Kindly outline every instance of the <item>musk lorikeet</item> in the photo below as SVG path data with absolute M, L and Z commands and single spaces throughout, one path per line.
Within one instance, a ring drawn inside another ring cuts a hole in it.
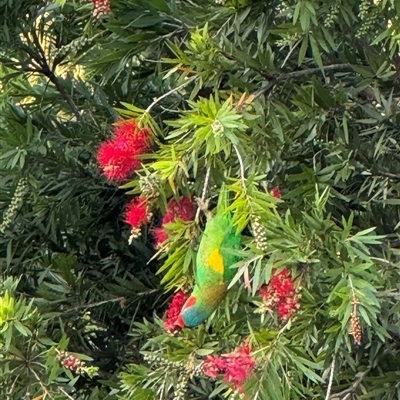
M 239 249 L 241 238 L 237 233 L 230 214 L 225 212 L 217 211 L 216 215 L 208 219 L 199 247 L 196 260 L 196 284 L 191 295 L 185 303 L 177 320 L 177 324 L 182 327 L 196 327 L 207 319 L 216 309 L 226 295 L 229 282 L 235 274 L 237 270 L 229 268 L 238 261 L 238 256 L 232 254 L 232 250 Z

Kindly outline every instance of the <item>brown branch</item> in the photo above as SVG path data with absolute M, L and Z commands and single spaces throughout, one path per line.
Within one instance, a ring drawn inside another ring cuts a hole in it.
M 31 30 L 30 33 L 33 39 L 31 39 L 26 31 L 21 31 L 26 41 L 26 44 L 20 41 L 20 45 L 25 52 L 31 57 L 31 63 L 36 70 L 37 71 L 31 71 L 34 69 L 28 67 L 23 69 L 29 72 L 37 72 L 42 74 L 48 78 L 54 85 L 56 89 L 60 94 L 61 96 L 66 102 L 78 121 L 81 119 L 81 115 L 77 107 L 70 96 L 68 94 L 59 79 L 55 74 L 54 70 L 51 69 L 47 61 L 46 55 L 43 48 L 40 43 L 39 39 L 35 30 Z M 36 49 L 37 52 L 33 51 L 32 48 Z
M 400 296 L 400 292 L 398 291 L 394 291 L 396 292 L 379 292 L 375 295 L 379 298 L 399 298 Z M 395 267 L 399 267 L 395 264 L 392 264 L 391 262 L 391 266 Z
M 50 69 L 49 65 L 47 61 L 46 55 L 42 46 L 37 35 L 37 33 L 35 29 L 34 28 L 31 32 L 32 38 L 33 38 L 33 42 L 35 46 L 39 53 L 39 58 L 40 56 L 44 68 Z
M 18 38 L 18 42 L 23 51 L 25 51 L 31 58 L 31 62 L 32 60 L 36 62 L 40 68 L 43 68 L 43 61 L 39 54 L 38 54 L 33 50 L 36 46 L 32 43 L 31 39 L 26 31 L 22 30 L 22 34 L 26 42 L 25 44 L 20 38 Z M 40 52 L 39 48 L 37 50 Z M 37 67 L 36 65 L 33 66 Z
M 44 51 L 39 41 L 36 31 L 32 31 L 32 35 L 34 44 L 40 54 L 41 62 L 42 66 L 43 74 L 48 77 L 62 97 L 66 102 L 78 121 L 82 118 L 81 117 L 79 110 L 71 98 L 68 94 L 58 78 L 48 64 L 46 56 Z
M 88 309 L 100 306 L 105 304 L 117 302 L 123 302 L 125 301 L 125 297 L 121 296 L 123 297 L 114 298 L 114 299 L 105 300 L 94 303 L 89 304 L 85 304 L 68 309 L 64 311 L 63 312 L 63 313 L 67 313 L 77 311 L 83 309 Z
M 376 177 L 382 177 L 391 179 L 396 181 L 400 181 L 400 176 L 392 173 L 384 172 L 372 172 L 369 176 L 369 174 L 365 176 Z
M 328 71 L 343 72 L 350 72 L 354 71 L 353 67 L 349 64 L 332 64 L 334 65 L 325 66 L 323 70 L 323 71 L 319 68 L 313 68 L 282 74 L 277 78 L 278 80 L 279 81 L 292 79 L 300 77 Z
M 117 298 L 106 300 L 100 301 L 95 303 L 85 304 L 68 309 L 64 311 L 63 312 L 63 313 L 67 313 L 77 311 L 83 309 L 88 309 L 100 306 L 105 304 L 119 302 L 122 304 L 126 301 L 126 297 L 122 296 Z M 158 291 L 158 289 L 153 289 L 148 291 L 136 293 L 137 296 L 142 296 L 150 294 Z
M 368 367 L 364 372 L 357 373 L 359 374 L 355 375 L 359 377 L 353 382 L 353 383 L 350 387 L 340 392 L 330 395 L 329 400 L 333 400 L 344 399 L 348 398 L 348 396 L 355 392 L 365 377 L 370 371 L 372 367 Z
M 333 380 L 334 376 L 335 366 L 336 357 L 334 354 L 330 368 L 330 372 L 328 384 L 325 400 L 329 400 L 332 388 Z
M 327 66 L 326 65 L 322 71 L 320 68 L 311 68 L 287 73 L 283 73 L 269 79 L 269 74 L 265 77 L 270 80 L 266 86 L 256 91 L 254 94 L 255 97 L 258 97 L 264 93 L 268 92 L 277 84 L 281 82 L 285 81 L 315 74 L 321 74 L 326 71 L 345 72 L 350 72 L 354 71 L 353 67 L 349 64 L 334 64 Z
M 54 85 L 57 90 L 61 95 L 62 97 L 66 102 L 78 121 L 81 119 L 81 115 L 78 108 L 77 107 L 71 98 L 68 94 L 58 78 L 54 73 L 54 72 L 50 70 L 49 69 L 48 74 L 44 73 Z
M 43 399 L 47 398 L 48 396 L 50 399 L 54 399 L 54 398 L 47 389 L 45 385 L 40 378 L 34 369 L 30 368 L 29 368 L 30 370 L 34 375 L 41 387 L 43 391 Z
M 18 373 L 12 384 L 9 390 L 8 389 L 6 394 L 7 396 L 7 400 L 12 400 L 12 399 L 11 395 L 15 394 L 14 390 L 17 382 L 20 377 L 20 373 L 19 375 Z

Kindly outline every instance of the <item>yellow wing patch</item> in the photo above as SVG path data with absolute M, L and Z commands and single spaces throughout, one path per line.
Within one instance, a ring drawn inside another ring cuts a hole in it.
M 223 274 L 224 270 L 224 266 L 223 259 L 220 253 L 218 248 L 216 248 L 216 249 L 212 251 L 207 261 L 207 266 L 211 267 L 213 270 L 221 274 Z

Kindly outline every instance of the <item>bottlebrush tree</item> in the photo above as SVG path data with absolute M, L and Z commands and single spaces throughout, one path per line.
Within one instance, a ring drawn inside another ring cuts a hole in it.
M 399 341 L 398 204 L 400 169 L 398 158 L 398 50 L 399 7 L 396 1 L 279 1 L 233 0 L 219 1 L 114 0 L 90 4 L 29 2 L 30 10 L 14 28 L 22 35 L 13 48 L 5 31 L 2 37 L 8 53 L 1 59 L 10 78 L 33 72 L 38 79 L 48 79 L 58 100 L 46 97 L 46 104 L 57 104 L 57 114 L 50 108 L 54 123 L 67 114 L 69 127 L 79 133 L 79 145 L 87 149 L 88 132 L 97 132 L 96 140 L 90 140 L 91 163 L 87 178 L 96 179 L 98 199 L 90 197 L 90 210 L 108 202 L 118 188 L 119 210 L 104 221 L 108 228 L 115 217 L 117 243 L 139 250 L 156 266 L 157 289 L 171 296 L 168 304 L 155 303 L 149 316 L 150 303 L 124 302 L 118 313 L 120 346 L 130 357 L 119 357 L 115 368 L 103 368 L 98 356 L 99 379 L 93 381 L 110 398 L 133 399 L 237 398 L 254 399 L 396 399 L 399 395 L 397 386 Z M 232 252 L 240 260 L 230 267 L 235 271 L 227 296 L 210 318 L 197 328 L 182 328 L 177 319 L 195 283 L 196 256 L 206 222 L 204 204 L 212 214 L 224 195 L 237 232 L 241 235 L 241 248 Z M 102 299 L 121 287 L 136 285 L 130 296 L 136 300 L 142 294 L 135 269 L 125 272 L 122 261 L 117 271 L 99 275 L 106 281 L 100 290 Z M 55 17 L 46 31 L 51 44 L 48 57 L 38 47 L 35 24 L 24 30 L 21 25 L 46 12 Z M 19 169 L 25 180 L 26 168 L 11 141 L 1 157 L 5 169 Z M 23 180 L 2 221 L 8 229 L 22 203 L 27 182 Z M 69 355 L 80 347 L 77 339 L 67 348 L 52 348 L 52 357 L 75 368 L 80 361 Z M 82 258 L 78 235 L 81 221 L 73 222 L 65 250 Z M 98 271 L 93 263 L 80 272 L 86 286 L 95 281 Z M 52 129 L 41 117 L 33 125 L 51 137 Z M 20 9 L 3 4 L 0 13 L 12 19 Z M 31 158 L 38 181 L 43 170 L 35 157 Z M 70 76 L 47 67 L 67 65 Z M 23 289 L 35 298 L 41 298 L 32 277 L 33 290 Z M 78 66 L 84 71 L 84 80 L 69 72 Z M 100 322 L 111 329 L 110 311 Z M 27 94 L 8 85 L 14 96 Z M 99 315 L 92 317 L 100 336 Z M 131 348 L 140 348 L 140 353 L 131 358 Z M 14 119 L 7 117 L 2 124 L 9 127 Z M 92 217 L 97 227 L 102 227 L 102 219 Z M 35 146 L 30 145 L 26 154 L 36 154 Z M 1 245 L 8 252 L 10 238 Z M 88 243 L 99 233 L 89 232 Z M 104 335 L 114 345 L 116 336 Z M 42 104 L 34 101 L 31 113 Z M 52 139 L 61 148 L 62 138 Z M 113 257 L 113 249 L 106 250 L 107 257 Z M 154 250 L 145 253 L 143 243 Z M 112 238 L 109 227 L 103 234 Z M 12 273 L 19 271 L 14 260 Z

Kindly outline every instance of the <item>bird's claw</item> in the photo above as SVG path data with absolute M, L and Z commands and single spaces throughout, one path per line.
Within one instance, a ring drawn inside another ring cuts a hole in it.
M 206 199 L 198 198 L 196 198 L 196 200 L 199 210 L 203 212 L 208 220 L 209 220 L 212 218 L 212 214 L 210 210 L 209 211 L 209 206 L 210 198 Z

